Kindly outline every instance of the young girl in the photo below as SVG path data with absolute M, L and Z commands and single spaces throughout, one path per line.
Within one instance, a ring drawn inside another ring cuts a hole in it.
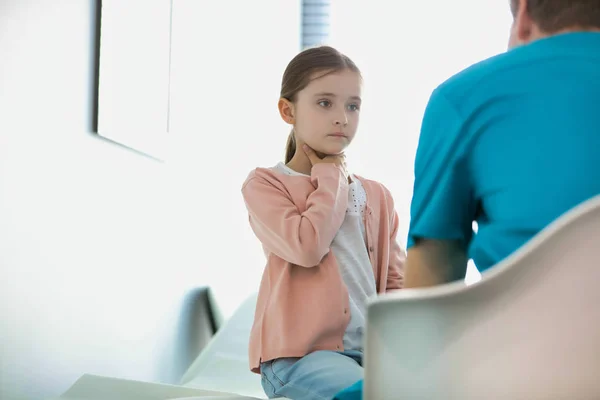
M 271 168 L 258 168 L 250 173 L 242 188 L 251 226 L 264 248 L 267 262 L 260 287 L 249 349 L 251 371 L 261 374 L 263 387 L 269 398 L 284 397 L 296 400 L 331 399 L 336 393 L 362 379 L 362 345 L 367 298 L 402 287 L 405 254 L 396 241 L 398 219 L 390 192 L 381 184 L 349 173 L 346 167 L 344 151 L 354 138 L 358 126 L 361 103 L 361 74 L 350 58 L 329 47 L 324 46 L 303 51 L 290 62 L 284 74 L 278 107 L 282 119 L 293 127 L 288 140 L 285 161 Z

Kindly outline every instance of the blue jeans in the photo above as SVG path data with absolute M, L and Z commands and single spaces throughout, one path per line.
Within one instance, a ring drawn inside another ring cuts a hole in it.
M 317 351 L 300 358 L 281 358 L 266 362 L 261 364 L 261 382 L 266 394 L 269 398 L 286 397 L 293 400 L 331 400 L 337 393 L 363 379 L 362 352 L 356 351 L 335 352 L 331 351 Z

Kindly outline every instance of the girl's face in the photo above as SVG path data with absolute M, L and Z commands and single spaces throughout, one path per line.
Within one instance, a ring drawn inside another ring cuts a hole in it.
M 361 104 L 361 92 L 362 80 L 359 74 L 350 70 L 343 70 L 322 76 L 324 73 L 316 74 L 306 88 L 299 92 L 293 105 L 294 125 L 296 140 L 300 143 L 305 143 L 317 152 L 327 155 L 341 154 L 351 142 L 355 136 L 359 121 L 359 112 Z

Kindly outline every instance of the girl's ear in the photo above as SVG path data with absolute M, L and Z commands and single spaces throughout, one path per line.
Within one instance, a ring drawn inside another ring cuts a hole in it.
M 284 98 L 280 98 L 278 103 L 278 107 L 280 115 L 285 122 L 291 125 L 295 124 L 295 111 L 294 104 L 288 100 Z

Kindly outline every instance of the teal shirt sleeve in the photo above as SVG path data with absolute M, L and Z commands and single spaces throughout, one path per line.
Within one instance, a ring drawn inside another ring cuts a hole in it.
M 460 240 L 466 252 L 473 233 L 472 228 L 476 207 L 471 182 L 468 171 L 467 149 L 469 140 L 466 124 L 454 107 L 441 92 L 438 88 L 432 95 L 427 106 L 422 124 L 414 167 L 414 187 L 410 211 L 411 217 L 407 247 L 412 247 L 418 239 Z
M 363 380 L 360 380 L 353 385 L 343 390 L 336 395 L 333 400 L 362 400 L 363 396 L 362 397 L 363 391 Z

